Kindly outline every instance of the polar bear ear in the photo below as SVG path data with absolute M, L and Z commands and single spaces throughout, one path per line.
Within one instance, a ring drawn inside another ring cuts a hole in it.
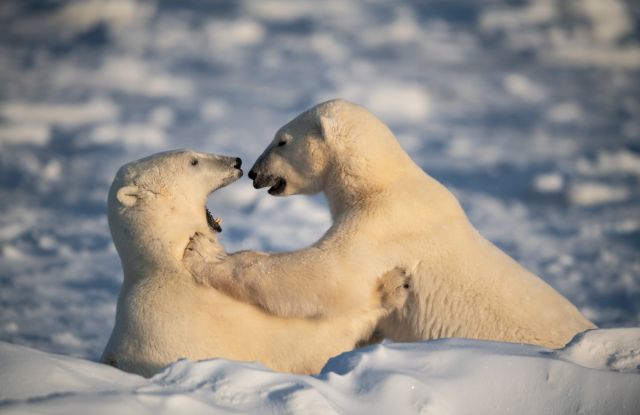
M 116 198 L 123 206 L 128 207 L 135 205 L 139 197 L 139 187 L 132 185 L 128 186 L 124 186 L 117 191 Z
M 337 133 L 338 128 L 338 124 L 336 120 L 323 115 L 320 115 L 317 119 L 317 123 L 322 136 L 326 140 L 333 138 Z

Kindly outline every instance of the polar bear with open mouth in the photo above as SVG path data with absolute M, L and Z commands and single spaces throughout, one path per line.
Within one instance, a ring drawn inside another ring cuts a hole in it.
M 328 358 L 353 348 L 360 341 L 368 339 L 380 319 L 404 302 L 406 278 L 402 271 L 392 269 L 371 286 L 370 295 L 366 301 L 351 305 L 343 314 L 324 318 L 286 318 L 275 316 L 254 305 L 233 298 L 199 281 L 185 266 L 185 257 L 192 266 L 200 261 L 224 260 L 227 255 L 217 240 L 218 222 L 213 220 L 205 207 L 208 195 L 242 176 L 241 159 L 185 150 L 178 150 L 158 154 L 127 164 L 119 170 L 109 191 L 108 212 L 110 230 L 122 263 L 124 278 L 118 301 L 115 326 L 101 360 L 129 372 L 150 376 L 177 359 L 186 358 L 194 360 L 217 357 L 248 361 L 257 361 L 275 370 L 302 373 L 318 373 Z M 207 240 L 207 251 L 199 252 L 184 249 L 196 233 Z
M 405 306 L 380 323 L 383 335 L 398 341 L 460 337 L 534 344 L 550 347 L 562 347 L 577 333 L 596 327 L 565 298 L 540 278 L 527 270 L 478 233 L 470 222 L 453 194 L 414 163 L 385 124 L 364 108 L 344 100 L 334 100 L 320 104 L 301 114 L 280 129 L 249 173 L 256 188 L 268 187 L 271 195 L 282 196 L 324 192 L 334 223 L 321 239 L 308 248 L 270 256 L 250 251 L 235 253 L 199 272 L 207 278 L 207 283 L 245 301 L 250 301 L 279 316 L 333 316 L 342 314 L 345 306 L 367 301 L 371 281 L 385 270 L 395 267 L 406 268 L 411 276 L 411 291 Z

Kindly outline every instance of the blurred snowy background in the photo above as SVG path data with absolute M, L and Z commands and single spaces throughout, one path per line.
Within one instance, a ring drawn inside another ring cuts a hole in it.
M 39 349 L 95 359 L 101 353 L 113 324 L 116 300 L 122 277 L 119 261 L 109 235 L 105 210 L 106 191 L 117 168 L 124 162 L 159 151 L 181 147 L 240 156 L 249 167 L 282 124 L 304 109 L 328 98 L 343 97 L 364 105 L 389 124 L 405 148 L 423 168 L 454 191 L 480 231 L 563 293 L 597 324 L 606 327 L 640 325 L 640 3 L 634 0 L 526 0 L 510 1 L 436 0 L 418 2 L 350 1 L 164 1 L 102 0 L 61 1 L 1 0 L 0 5 L 0 340 L 31 346 Z M 329 226 L 329 216 L 322 197 L 272 198 L 245 179 L 215 194 L 209 207 L 225 221 L 222 239 L 228 249 L 290 250 L 313 242 Z

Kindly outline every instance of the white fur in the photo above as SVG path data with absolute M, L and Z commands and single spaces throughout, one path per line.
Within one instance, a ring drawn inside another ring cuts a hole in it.
M 405 307 L 382 322 L 380 327 L 386 336 L 401 341 L 450 337 L 463 337 L 535 344 L 551 347 L 561 347 L 578 332 L 594 327 L 573 305 L 541 279 L 529 272 L 478 233 L 468 220 L 457 200 L 445 187 L 422 171 L 403 150 L 389 129 L 366 109 L 341 99 L 321 104 L 300 115 L 280 130 L 253 167 L 255 187 L 272 186 L 284 177 L 288 185 L 282 189 L 271 188 L 270 192 L 281 195 L 324 191 L 331 209 L 333 225 L 319 241 L 307 249 L 269 256 L 248 252 L 233 254 L 217 266 L 220 270 L 209 283 L 223 289 L 237 298 L 248 298 L 273 313 L 284 316 L 338 315 L 352 304 L 364 301 L 371 280 L 384 270 L 397 266 L 406 268 L 412 276 L 412 289 Z
M 369 337 L 380 318 L 389 313 L 380 305 L 380 297 L 385 300 L 384 288 L 356 307 L 352 307 L 349 314 L 330 318 L 304 319 L 276 317 L 255 306 L 241 302 L 195 280 L 183 264 L 183 255 L 191 237 L 197 232 L 213 242 L 208 245 L 208 260 L 221 259 L 226 255 L 206 221 L 205 202 L 209 193 L 237 179 L 242 172 L 233 166 L 237 159 L 185 150 L 157 154 L 123 166 L 118 172 L 109 192 L 108 207 L 110 229 L 124 269 L 124 280 L 118 301 L 115 326 L 101 360 L 127 371 L 149 376 L 178 358 L 201 359 L 216 357 L 259 362 L 276 370 L 304 373 L 317 373 L 329 357 L 353 348 L 356 342 Z M 191 264 L 198 261 L 196 255 L 190 255 Z

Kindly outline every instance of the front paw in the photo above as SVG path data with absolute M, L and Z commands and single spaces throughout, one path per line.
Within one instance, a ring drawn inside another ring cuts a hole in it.
M 184 252 L 183 259 L 193 259 L 202 258 L 206 257 L 207 245 L 211 244 L 211 241 L 203 234 L 197 231 L 189 240 Z
M 382 275 L 378 280 L 378 285 L 376 293 L 379 297 L 381 307 L 385 309 L 389 312 L 402 308 L 406 302 L 411 285 L 411 277 L 404 269 L 396 267 Z
M 188 244 L 185 249 L 183 255 L 183 260 L 186 265 L 191 265 L 209 262 L 214 262 L 220 259 L 221 253 L 224 252 L 216 240 L 200 232 L 196 232 L 190 239 Z
M 223 248 L 213 236 L 198 232 L 196 232 L 190 239 L 183 253 L 183 265 L 191 274 L 196 282 L 213 286 L 213 276 L 219 273 L 214 271 L 219 270 L 221 262 L 226 258 L 226 254 Z

